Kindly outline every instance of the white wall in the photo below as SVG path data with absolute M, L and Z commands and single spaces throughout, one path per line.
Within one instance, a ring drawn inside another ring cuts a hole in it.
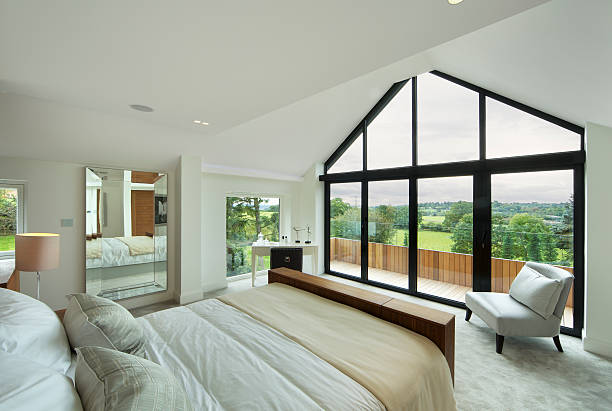
M 180 282 L 178 299 L 181 304 L 188 303 L 202 299 L 202 285 L 201 281 L 202 263 L 202 233 L 201 229 L 202 211 L 201 176 L 201 158 L 194 156 L 181 156 L 179 164 L 179 212 L 178 216 L 179 234 L 179 241 L 178 245 Z
M 311 241 L 315 244 L 319 245 L 318 267 L 312 268 L 310 258 L 304 258 L 304 262 L 303 271 L 310 273 L 321 274 L 324 270 L 324 184 L 318 180 L 319 175 L 323 174 L 323 163 L 317 163 L 310 168 L 305 174 L 302 182 L 295 184 L 294 193 L 294 205 L 293 224 L 300 227 L 311 226 Z M 306 240 L 306 234 L 302 231 L 301 239 Z
M 66 293 L 85 292 L 85 176 L 84 165 L 69 163 L 52 162 L 14 158 L 0 157 L 0 179 L 19 180 L 26 183 L 26 231 L 35 232 L 51 232 L 60 234 L 60 267 L 55 270 L 41 272 L 41 299 L 55 310 L 65 308 L 67 302 L 65 298 Z M 131 307 L 145 305 L 158 301 L 168 300 L 174 297 L 175 274 L 175 242 L 173 232 L 168 239 L 168 291 L 152 295 L 121 301 L 124 306 Z M 36 295 L 36 281 L 34 273 L 21 273 L 21 292 L 32 296 Z M 73 219 L 73 227 L 60 227 L 60 219 Z M 175 201 L 170 196 L 169 207 L 173 210 Z M 174 225 L 174 216 L 169 214 L 170 223 Z M 174 190 L 174 183 L 171 179 L 170 191 Z
M 612 271 L 610 261 L 610 241 L 609 234 L 612 230 L 612 220 L 609 215 L 612 207 L 612 192 L 610 180 L 612 173 L 610 158 L 612 154 L 612 128 L 591 123 L 587 123 L 586 132 L 586 149 L 587 153 L 586 168 L 586 270 L 584 350 L 612 357 L 612 320 L 610 316 L 612 312 Z

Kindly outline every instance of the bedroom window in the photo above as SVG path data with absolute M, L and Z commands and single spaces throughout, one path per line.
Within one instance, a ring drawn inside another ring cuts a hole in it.
M 13 184 L 0 181 L 0 259 L 5 258 L 13 258 L 15 247 L 15 235 L 24 231 L 24 184 Z
M 265 241 L 279 243 L 280 215 L 280 197 L 235 196 L 226 196 L 226 277 L 233 277 L 251 272 L 251 244 L 257 241 L 260 233 Z M 259 258 L 264 259 L 258 262 L 258 270 L 270 268 L 269 256 Z
M 464 308 L 465 295 L 469 290 L 507 292 L 512 281 L 526 261 L 549 263 L 572 272 L 576 278 L 563 317 L 562 332 L 580 336 L 583 323 L 584 258 L 584 128 L 436 70 L 394 84 L 356 126 L 325 163 L 325 173 L 319 179 L 325 182 L 326 227 L 325 268 L 327 273 Z

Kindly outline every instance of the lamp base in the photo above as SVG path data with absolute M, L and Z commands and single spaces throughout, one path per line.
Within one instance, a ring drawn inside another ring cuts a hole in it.
M 40 274 L 41 273 L 37 272 L 37 300 L 40 300 Z

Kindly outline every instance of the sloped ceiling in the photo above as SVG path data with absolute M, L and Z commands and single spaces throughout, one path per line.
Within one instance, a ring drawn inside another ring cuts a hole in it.
M 467 0 L 458 6 L 450 6 L 446 0 L 390 0 L 383 3 L 361 0 L 291 2 L 279 0 L 233 2 L 190 0 L 175 2 L 156 0 L 86 2 L 75 0 L 10 0 L 0 3 L 0 135 L 3 155 L 148 169 L 168 169 L 182 153 L 201 155 L 206 163 L 299 175 L 336 144 L 348 123 L 388 87 L 390 81 L 378 81 L 354 98 L 365 96 L 359 104 L 339 108 L 333 101 L 324 104 L 327 115 L 318 119 L 319 107 L 306 106 L 313 110 L 292 117 L 292 129 L 303 127 L 302 138 L 293 134 L 282 121 L 263 128 L 267 135 L 249 133 L 249 128 L 227 131 L 259 118 L 350 81 L 455 38 L 504 19 L 545 2 L 541 0 Z M 128 104 L 145 104 L 155 108 L 154 114 L 131 111 Z M 192 124 L 195 118 L 211 123 L 206 128 Z M 333 117 L 342 127 L 329 123 Z

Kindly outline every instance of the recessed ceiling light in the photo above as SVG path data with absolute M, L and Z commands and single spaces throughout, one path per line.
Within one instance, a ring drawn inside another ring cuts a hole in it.
M 201 120 L 193 120 L 193 123 L 200 125 L 207 126 L 205 125 L 209 125 L 209 123 L 207 122 L 205 122 Z
M 448 0 L 448 3 L 452 5 L 456 5 L 462 2 L 464 0 Z
M 154 109 L 150 107 L 145 105 L 134 104 L 129 106 L 131 108 L 138 111 L 145 112 L 153 112 L 154 110 Z

